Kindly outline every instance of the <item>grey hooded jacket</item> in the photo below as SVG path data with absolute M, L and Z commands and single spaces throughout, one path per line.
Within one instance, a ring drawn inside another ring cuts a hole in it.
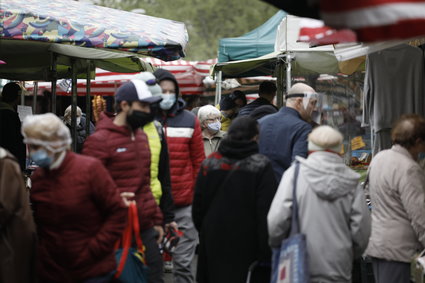
M 309 266 L 311 282 L 351 282 L 352 258 L 361 256 L 367 245 L 370 234 L 370 214 L 366 205 L 362 189 L 358 183 L 359 175 L 353 171 L 343 163 L 343 159 L 334 153 L 326 152 L 314 152 L 306 159 L 299 157 L 295 157 L 301 164 L 297 184 L 297 199 L 299 206 L 299 216 L 301 233 L 306 235 L 309 260 Z M 291 223 L 294 169 L 294 163 L 284 174 L 272 204 L 268 216 L 269 242 L 272 247 L 279 247 L 282 241 L 289 236 Z

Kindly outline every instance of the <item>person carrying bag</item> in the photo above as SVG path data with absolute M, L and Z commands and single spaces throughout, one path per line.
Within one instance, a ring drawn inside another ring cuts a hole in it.
M 140 234 L 139 220 L 138 216 L 137 207 L 135 202 L 130 202 L 128 210 L 128 223 L 123 233 L 121 241 L 117 243 L 115 255 L 118 266 L 114 278 L 118 279 L 123 283 L 131 283 L 135 282 L 142 283 L 148 283 L 148 268 L 145 259 L 145 251 Z M 132 247 L 133 238 L 136 244 L 136 247 Z
M 291 228 L 289 237 L 282 242 L 280 249 L 273 249 L 272 268 L 272 283 L 305 283 L 309 282 L 309 276 L 307 260 L 306 235 L 300 233 L 297 198 L 296 194 L 297 182 L 300 164 L 296 160 L 293 187 L 293 211 L 291 221 Z

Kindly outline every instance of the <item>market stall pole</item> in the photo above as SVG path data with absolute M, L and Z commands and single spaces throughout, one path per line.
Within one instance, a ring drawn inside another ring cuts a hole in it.
M 86 86 L 86 123 L 85 127 L 86 131 L 86 139 L 89 135 L 90 133 L 90 129 L 91 111 L 91 107 L 90 109 L 91 103 L 91 97 L 90 93 L 91 81 L 90 83 L 91 78 L 90 74 L 91 70 L 91 64 L 90 60 L 87 60 L 87 67 Z
M 215 105 L 219 104 L 221 100 L 222 84 L 222 71 L 218 71 L 216 74 L 216 92 L 215 101 Z
M 33 101 L 32 110 L 34 114 L 36 113 L 37 99 L 38 86 L 38 82 L 34 82 L 33 95 Z
M 76 123 L 77 103 L 77 76 L 76 59 L 71 59 L 72 71 L 72 88 L 71 119 L 71 129 L 72 147 L 72 151 L 76 153 L 77 147 L 77 134 Z
M 284 91 L 284 74 L 282 65 L 286 65 L 285 61 L 283 57 L 279 57 L 279 59 L 277 65 L 275 69 L 276 78 L 277 78 L 276 82 L 277 90 L 276 103 L 278 108 L 282 108 L 284 101 L 284 96 L 285 92 Z
M 51 78 L 52 76 L 51 85 L 51 89 L 52 103 L 51 108 L 52 106 L 52 113 L 56 114 L 57 109 L 56 105 L 57 101 L 56 90 L 57 84 L 56 86 L 57 78 L 57 57 L 56 53 L 53 53 L 52 51 L 51 56 L 52 63 L 51 68 Z

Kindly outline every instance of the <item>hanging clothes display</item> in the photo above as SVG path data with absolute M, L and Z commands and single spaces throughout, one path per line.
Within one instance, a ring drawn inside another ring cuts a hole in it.
M 363 110 L 363 121 L 362 126 L 370 126 L 372 135 L 373 145 L 373 155 L 384 149 L 391 148 L 391 129 L 394 122 L 403 114 L 415 113 L 421 115 L 425 115 L 425 109 L 424 58 L 423 51 L 419 48 L 405 44 L 403 44 L 370 54 L 367 59 L 364 91 Z

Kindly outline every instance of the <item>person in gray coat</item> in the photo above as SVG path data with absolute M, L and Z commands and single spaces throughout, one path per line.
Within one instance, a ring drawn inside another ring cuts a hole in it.
M 371 256 L 375 279 L 376 283 L 410 283 L 410 263 L 418 252 L 425 248 L 425 173 L 418 163 L 420 157 L 425 151 L 425 118 L 415 114 L 409 114 L 401 117 L 392 130 L 392 148 L 378 153 L 371 162 L 369 169 L 369 183 L 372 211 L 372 232 L 367 250 L 367 255 Z
M 296 160 L 300 161 L 300 169 L 297 184 L 297 199 L 299 207 L 300 232 L 306 235 L 310 275 L 310 282 L 333 283 L 351 283 L 352 262 L 354 258 L 360 257 L 366 248 L 370 234 L 370 214 L 366 205 L 363 191 L 359 183 L 359 175 L 344 164 L 343 160 L 339 154 L 343 138 L 338 131 L 328 126 L 320 126 L 313 130 L 308 139 L 309 155 L 307 159 L 297 156 Z M 289 235 L 291 222 L 293 190 L 294 164 L 289 169 L 285 171 L 271 206 L 268 217 L 269 244 L 276 249 Z

